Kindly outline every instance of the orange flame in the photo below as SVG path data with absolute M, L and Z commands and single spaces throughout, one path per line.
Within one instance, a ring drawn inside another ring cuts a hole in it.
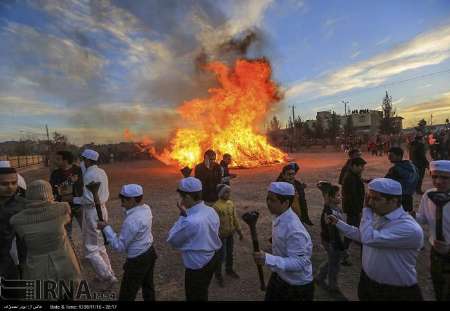
M 219 157 L 226 153 L 231 154 L 234 166 L 245 167 L 253 167 L 285 161 L 287 155 L 269 144 L 266 137 L 257 133 L 257 128 L 264 120 L 270 108 L 280 100 L 275 83 L 270 80 L 271 74 L 270 65 L 265 59 L 251 61 L 245 60 L 237 60 L 233 69 L 220 62 L 213 62 L 206 65 L 206 69 L 212 72 L 216 75 L 220 87 L 209 89 L 209 98 L 201 99 L 194 99 L 183 103 L 177 110 L 185 124 L 187 128 L 178 129 L 171 141 L 169 149 L 160 154 L 154 153 L 154 148 L 151 152 L 159 159 L 166 163 L 176 163 L 181 167 L 192 167 L 203 161 L 203 153 L 208 149 L 215 150 Z

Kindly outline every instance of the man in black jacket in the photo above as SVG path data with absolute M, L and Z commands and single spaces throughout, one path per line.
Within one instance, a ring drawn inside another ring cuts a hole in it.
M 216 153 L 212 150 L 207 150 L 204 155 L 204 162 L 200 163 L 195 168 L 195 177 L 201 181 L 202 185 L 202 197 L 206 205 L 212 206 L 218 199 L 217 189 L 217 185 L 221 183 L 222 179 L 222 169 L 220 165 L 215 162 L 216 158 Z
M 338 182 L 341 186 L 343 183 L 343 182 L 345 175 L 348 171 L 350 168 L 350 163 L 352 159 L 356 158 L 360 158 L 362 155 L 361 151 L 358 149 L 351 149 L 348 154 L 349 158 L 345 164 L 342 168 L 339 177 Z
M 71 210 L 71 220 L 66 226 L 67 232 L 70 239 L 72 236 L 72 221 L 75 216 L 81 230 L 83 216 L 81 206 L 81 198 L 83 194 L 83 177 L 81 168 L 73 164 L 74 160 L 73 154 L 69 151 L 59 151 L 56 155 L 56 165 L 58 168 L 51 173 L 50 179 L 50 183 L 52 186 L 54 196 L 56 201 L 69 203 Z
M 350 168 L 343 181 L 342 192 L 343 210 L 347 217 L 347 223 L 353 225 L 351 226 L 359 227 L 365 196 L 365 190 L 364 183 L 362 179 L 362 173 L 367 162 L 361 158 L 355 158 L 350 161 Z M 344 241 L 344 246 L 347 251 L 351 243 L 351 239 L 345 238 Z M 350 264 L 345 258 L 344 264 Z
M 17 192 L 18 185 L 17 184 L 17 172 L 14 168 L 9 167 L 5 168 L 0 168 L 0 277 L 7 279 L 19 279 L 19 272 L 10 254 L 10 252 L 15 235 L 15 231 L 9 222 L 12 216 L 24 209 L 27 201 L 18 195 Z M 17 245 L 19 258 L 20 262 L 24 259 L 21 244 L 19 240 L 17 240 Z
M 292 206 L 293 211 L 297 214 L 300 219 L 302 223 L 312 226 L 313 224 L 309 216 L 308 209 L 305 192 L 306 184 L 301 182 L 295 178 L 298 171 L 299 171 L 299 167 L 297 163 L 293 162 L 283 167 L 282 171 L 278 177 L 276 182 L 286 182 L 290 183 L 294 186 L 296 193 L 291 208 Z
M 426 153 L 425 145 L 423 142 L 423 133 L 418 132 L 415 137 L 414 141 L 410 143 L 410 159 L 416 167 L 419 175 L 419 179 L 417 184 L 416 193 L 423 195 L 422 186 L 422 182 L 425 174 L 425 170 L 429 167 L 429 161 L 427 160 Z
M 419 177 L 416 166 L 412 162 L 407 160 L 403 160 L 403 156 L 404 152 L 400 147 L 392 147 L 389 151 L 388 156 L 390 161 L 393 165 L 389 170 L 385 178 L 389 178 L 398 181 L 402 186 L 402 206 L 405 211 L 409 212 L 413 212 L 413 195 L 417 187 Z

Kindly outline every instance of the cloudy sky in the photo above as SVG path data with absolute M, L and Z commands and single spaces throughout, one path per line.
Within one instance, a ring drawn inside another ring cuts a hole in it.
M 392 96 L 396 111 L 405 118 L 407 127 L 423 118 L 438 123 L 450 117 L 450 0 L 395 1 L 283 0 L 278 1 L 264 0 L 133 0 L 0 0 L 0 141 L 44 133 L 45 126 L 63 133 L 76 143 L 121 141 L 125 127 L 155 137 L 165 137 L 180 121 L 173 109 L 184 100 L 206 95 L 206 89 L 214 83 L 209 75 L 199 71 L 196 65 L 203 54 L 210 59 L 233 56 L 223 54 L 223 44 L 233 38 L 240 38 L 249 30 L 254 31 L 259 39 L 245 52 L 248 57 L 267 57 L 273 65 L 274 79 L 284 91 L 284 98 L 275 113 L 285 121 L 290 106 L 294 105 L 304 119 L 314 118 L 317 111 L 332 109 L 341 114 L 345 110 L 342 101 L 349 101 L 350 109 L 379 108 L 386 89 Z

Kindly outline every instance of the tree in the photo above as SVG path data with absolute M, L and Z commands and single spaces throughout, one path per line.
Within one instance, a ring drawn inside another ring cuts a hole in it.
M 383 134 L 394 134 L 396 130 L 395 129 L 393 123 L 393 118 L 395 113 L 394 113 L 392 105 L 392 97 L 388 95 L 390 94 L 386 91 L 386 95 L 383 99 L 382 106 L 383 116 L 380 123 L 380 132 Z
M 335 143 L 336 139 L 336 138 L 339 134 L 340 130 L 340 122 L 339 118 L 333 110 L 331 117 L 328 121 L 328 131 L 327 133 L 332 142 Z
M 314 123 L 314 134 L 315 138 L 320 139 L 324 138 L 324 129 L 321 122 L 319 121 L 318 121 Z
M 279 120 L 275 115 L 270 122 L 270 131 L 277 131 L 281 129 L 281 124 Z
M 304 136 L 308 138 L 312 138 L 314 135 L 314 133 L 312 129 L 306 124 L 304 127 L 304 131 L 303 132 Z
M 55 131 L 54 133 L 53 131 L 53 139 L 52 143 L 56 145 L 67 145 L 68 143 L 68 138 L 64 135 Z

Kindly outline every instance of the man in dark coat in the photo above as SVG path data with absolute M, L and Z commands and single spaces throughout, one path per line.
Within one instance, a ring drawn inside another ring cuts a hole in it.
M 351 149 L 348 154 L 349 158 L 345 164 L 342 168 L 340 173 L 338 182 L 341 186 L 343 183 L 343 182 L 345 175 L 348 171 L 350 168 L 350 163 L 352 159 L 356 158 L 360 158 L 362 155 L 361 151 L 358 149 Z
M 195 168 L 195 177 L 201 181 L 202 185 L 202 197 L 204 201 L 207 205 L 212 206 L 218 199 L 217 189 L 217 185 L 222 182 L 222 169 L 220 165 L 215 162 L 216 158 L 216 153 L 212 150 L 207 150 L 204 155 L 204 162 L 200 163 Z
M 222 169 L 222 184 L 230 185 L 231 178 L 232 179 L 237 177 L 237 175 L 235 174 L 230 173 L 228 165 L 229 166 L 232 162 L 232 157 L 231 155 L 226 153 L 226 154 L 223 155 L 223 158 L 221 162 L 220 161 L 220 165 Z
M 404 152 L 400 147 L 392 147 L 389 151 L 388 155 L 390 161 L 393 165 L 389 170 L 385 178 L 389 178 L 398 181 L 402 186 L 402 206 L 405 211 L 409 212 L 413 212 L 413 195 L 417 187 L 419 177 L 416 166 L 409 160 L 403 160 L 403 156 Z
M 306 185 L 295 178 L 296 175 L 299 170 L 299 167 L 297 163 L 293 162 L 283 167 L 283 169 L 277 179 L 278 182 L 286 182 L 290 183 L 294 186 L 296 193 L 292 206 L 293 211 L 297 214 L 300 219 L 302 223 L 312 226 L 313 224 L 309 217 L 305 191 Z
M 365 196 L 365 189 L 362 177 L 362 173 L 367 162 L 361 158 L 355 158 L 350 161 L 350 168 L 343 181 L 342 192 L 343 211 L 347 216 L 347 223 L 353 225 L 351 226 L 359 227 Z M 351 243 L 351 239 L 345 238 L 344 241 L 344 246 L 347 251 Z M 350 264 L 347 259 L 344 259 L 343 264 Z
M 429 162 L 426 156 L 426 152 L 425 145 L 423 142 L 423 134 L 419 132 L 416 135 L 414 140 L 410 144 L 410 159 L 416 167 L 419 175 L 419 179 L 417 184 L 416 193 L 423 195 L 422 186 L 422 182 L 425 174 L 425 170 L 429 167 Z
M 17 194 L 18 187 L 17 182 L 17 171 L 13 168 L 0 168 L 0 277 L 7 279 L 19 279 L 19 272 L 10 254 L 10 252 L 14 238 L 16 235 L 14 230 L 10 223 L 11 217 L 23 210 L 27 201 Z M 19 260 L 23 259 L 23 249 L 20 244 L 20 240 L 17 240 L 17 244 Z

